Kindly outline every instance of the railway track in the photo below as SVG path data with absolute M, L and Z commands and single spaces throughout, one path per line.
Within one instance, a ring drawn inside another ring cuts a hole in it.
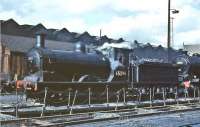
M 54 106 L 46 106 L 44 110 L 43 104 L 32 105 L 28 106 L 28 105 L 21 106 L 15 107 L 17 106 L 16 105 L 5 107 L 1 107 L 1 113 L 10 115 L 15 116 L 16 116 L 16 108 L 17 108 L 17 113 L 18 117 L 24 117 L 22 118 L 32 117 L 36 117 L 41 116 L 42 111 L 43 113 L 43 115 L 48 115 L 65 114 L 69 114 L 70 112 L 77 113 L 91 112 L 100 111 L 105 111 L 114 110 L 117 108 L 118 110 L 131 108 L 138 107 L 154 107 L 161 106 L 164 104 L 162 100 L 156 102 L 152 102 L 152 103 L 148 101 L 144 102 L 139 102 L 141 103 L 135 102 L 127 102 L 125 105 L 123 102 L 115 103 L 103 104 L 99 104 L 85 105 L 63 106 L 56 107 Z M 186 100 L 182 98 L 183 99 L 179 99 L 178 103 L 181 104 L 190 103 L 199 102 L 198 98 L 194 99 L 186 99 Z M 166 105 L 178 104 L 176 103 L 178 102 L 170 100 L 166 100 Z M 30 115 L 31 113 L 31 117 Z
M 200 104 L 198 103 L 193 103 L 187 104 L 189 103 L 185 104 L 181 104 L 177 105 L 178 104 L 172 105 L 163 106 L 145 107 L 141 108 L 123 109 L 106 111 L 90 112 L 84 113 L 70 114 L 58 115 L 48 116 L 38 117 L 26 118 L 22 118 L 4 121 L 1 121 L 1 125 L 4 126 L 46 126 L 50 127 L 57 126 L 63 126 L 80 124 L 85 123 L 95 122 L 113 120 L 119 120 L 133 118 L 148 116 L 158 115 L 175 113 L 191 111 L 200 110 Z

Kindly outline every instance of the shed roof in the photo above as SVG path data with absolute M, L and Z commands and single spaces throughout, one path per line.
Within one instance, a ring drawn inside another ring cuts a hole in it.
M 73 43 L 78 41 L 82 41 L 88 44 L 100 45 L 99 44 L 100 42 L 97 36 L 93 36 L 91 35 L 86 31 L 82 33 L 71 32 L 65 28 L 60 29 L 50 29 L 46 28 L 43 24 L 40 23 L 36 25 L 29 25 L 25 24 L 21 25 L 16 22 L 15 20 L 11 19 L 5 21 L 3 20 L 1 20 L 1 32 L 2 34 L 19 36 L 30 37 L 35 37 L 35 33 L 42 30 L 47 32 L 45 32 L 47 36 L 45 37 L 49 40 L 52 40 L 56 41 L 67 42 Z M 109 40 L 118 41 L 110 38 L 109 38 L 107 39 Z M 105 41 L 107 41 L 106 39 Z
M 35 43 L 35 38 L 19 36 L 9 35 L 2 34 L 1 39 L 2 44 L 9 48 L 12 52 L 18 52 L 25 53 L 29 50 L 34 47 Z M 72 50 L 74 48 L 74 44 L 73 43 L 69 43 L 51 40 L 45 40 L 45 46 L 50 49 L 59 50 Z

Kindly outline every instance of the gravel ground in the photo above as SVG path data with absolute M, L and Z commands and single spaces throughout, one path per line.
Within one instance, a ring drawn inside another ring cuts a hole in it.
M 148 117 L 136 118 L 126 119 L 128 118 L 123 118 L 118 120 L 114 120 L 102 122 L 97 122 L 84 124 L 73 126 L 72 127 L 110 127 L 200 127 L 200 111 L 190 111 L 192 112 L 187 112 L 174 114 L 162 115 Z
M 17 97 L 15 93 L 11 93 L 13 94 L 1 94 L 0 97 L 0 107 L 3 108 L 1 107 L 6 107 L 15 106 L 17 104 L 20 106 L 26 106 L 35 105 L 34 101 L 29 99 L 27 101 L 26 99 L 26 95 L 25 95 L 22 93 L 18 93 Z

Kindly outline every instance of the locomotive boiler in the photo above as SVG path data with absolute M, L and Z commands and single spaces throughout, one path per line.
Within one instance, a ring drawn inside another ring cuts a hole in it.
M 95 80 L 101 81 L 105 80 L 108 75 L 110 71 L 109 61 L 107 58 L 100 54 L 89 53 L 85 53 L 83 50 L 74 52 L 64 51 L 54 50 L 50 50 L 43 47 L 35 47 L 37 48 L 33 48 L 27 55 L 28 69 L 31 71 L 29 72 L 36 75 L 33 76 L 38 77 L 34 80 L 42 82 L 47 81 L 75 81 L 90 80 L 97 81 Z M 87 79 L 89 78 L 95 78 L 93 79 Z

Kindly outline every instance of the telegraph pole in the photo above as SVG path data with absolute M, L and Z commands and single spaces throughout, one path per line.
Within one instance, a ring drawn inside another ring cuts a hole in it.
M 167 37 L 167 55 L 168 53 L 167 57 L 167 61 L 170 62 L 170 50 L 169 52 L 170 46 L 171 36 L 170 23 L 170 18 L 171 4 L 171 0 L 168 0 L 168 27 L 167 34 L 168 32 Z
M 171 20 L 170 22 L 171 18 L 171 10 L 173 15 L 174 14 L 179 13 L 179 10 L 173 9 L 171 9 L 171 0 L 168 0 L 168 29 L 167 34 L 168 32 L 167 37 L 167 41 L 168 55 L 168 63 L 170 60 L 170 53 L 169 49 L 171 48 Z
M 174 22 L 174 18 L 173 17 L 169 18 L 171 19 L 171 44 L 170 44 L 172 48 L 174 44 L 174 26 L 173 28 Z
M 167 43 L 167 48 L 169 49 L 171 45 L 171 35 L 170 37 L 171 34 L 170 23 L 170 19 L 171 15 L 170 17 L 171 5 L 171 0 L 168 0 L 168 30 Z

